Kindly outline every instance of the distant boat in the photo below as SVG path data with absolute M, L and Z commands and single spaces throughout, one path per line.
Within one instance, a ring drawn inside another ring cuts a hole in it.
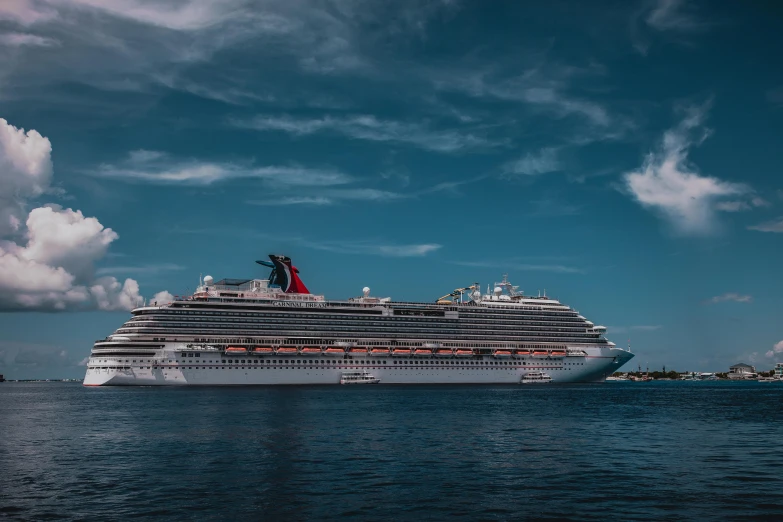
M 552 377 L 548 374 L 544 372 L 530 372 L 523 375 L 520 382 L 522 384 L 547 383 L 552 382 Z

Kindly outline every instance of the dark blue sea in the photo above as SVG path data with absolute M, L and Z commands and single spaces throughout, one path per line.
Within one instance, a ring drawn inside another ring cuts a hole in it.
M 783 384 L 657 382 L 592 385 L 287 387 L 207 388 L 87 388 L 71 383 L 0 383 L 0 518 L 27 520 L 117 520 L 129 518 L 164 520 L 520 520 L 524 519 L 621 520 L 783 520 Z

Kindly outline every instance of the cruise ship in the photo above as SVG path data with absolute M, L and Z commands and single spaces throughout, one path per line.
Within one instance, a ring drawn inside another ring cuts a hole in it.
M 372 296 L 366 286 L 359 297 L 333 301 L 309 292 L 289 257 L 270 254 L 270 259 L 256 262 L 272 270 L 267 279 L 225 279 L 217 281 L 206 275 L 193 294 L 165 303 L 152 302 L 133 310 L 130 318 L 110 336 L 95 342 L 88 360 L 84 386 L 127 385 L 286 385 L 339 384 L 358 372 L 367 380 L 387 384 L 521 383 L 528 375 L 548 375 L 552 382 L 602 382 L 634 356 L 605 338 L 606 327 L 595 325 L 572 308 L 546 296 L 526 296 L 505 277 L 483 294 L 478 284 L 459 288 L 433 302 L 406 302 Z

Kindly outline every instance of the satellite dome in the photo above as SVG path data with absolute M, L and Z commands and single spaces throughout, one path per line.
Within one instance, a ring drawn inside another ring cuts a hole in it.
M 370 288 L 365 286 L 362 291 L 364 296 L 367 297 L 369 296 L 370 292 Z
M 494 293 L 495 295 L 499 295 L 502 294 L 502 288 L 500 287 L 495 287 L 494 289 Z
M 214 280 L 213 280 L 212 276 L 206 275 L 208 276 L 205 276 L 203 281 L 205 285 L 212 285 Z

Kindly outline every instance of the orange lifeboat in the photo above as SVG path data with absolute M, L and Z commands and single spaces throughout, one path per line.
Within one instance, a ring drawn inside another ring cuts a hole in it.
M 350 351 L 351 354 L 358 354 L 363 355 L 368 353 L 368 352 L 367 348 L 351 348 Z
M 304 355 L 320 355 L 321 351 L 320 347 L 310 346 L 302 348 L 301 353 Z
M 268 347 L 257 346 L 253 349 L 253 353 L 261 355 L 268 354 L 272 354 L 274 350 L 270 347 Z
M 387 348 L 372 348 L 369 353 L 369 355 L 376 356 L 387 356 L 390 354 L 390 350 Z
M 436 350 L 434 355 L 440 357 L 449 357 L 453 355 L 453 351 L 449 349 L 440 349 Z
M 545 350 L 537 350 L 533 351 L 532 355 L 537 356 L 547 356 L 549 355 L 547 351 Z
M 494 354 L 496 356 L 494 357 L 502 358 L 506 358 L 511 356 L 511 351 L 509 350 L 496 350 Z
M 297 349 L 294 347 L 281 347 L 277 349 L 277 354 L 280 355 L 293 355 L 297 354 Z
M 346 351 L 342 348 L 331 347 L 326 349 L 323 353 L 326 355 L 343 355 Z
M 247 348 L 243 347 L 239 347 L 231 346 L 226 348 L 225 352 L 226 354 L 235 355 L 244 355 L 248 353 L 248 352 Z
M 407 356 L 411 355 L 412 351 L 411 349 L 405 348 L 396 348 L 392 350 L 392 355 L 395 356 Z
M 560 351 L 554 351 L 550 354 L 553 356 L 565 356 L 566 354 L 566 352 Z
M 419 356 L 432 356 L 433 354 L 432 350 L 426 349 L 417 349 L 414 351 L 414 355 Z
M 456 356 L 461 357 L 469 357 L 473 356 L 473 352 L 472 350 L 464 349 L 458 349 L 455 354 Z

